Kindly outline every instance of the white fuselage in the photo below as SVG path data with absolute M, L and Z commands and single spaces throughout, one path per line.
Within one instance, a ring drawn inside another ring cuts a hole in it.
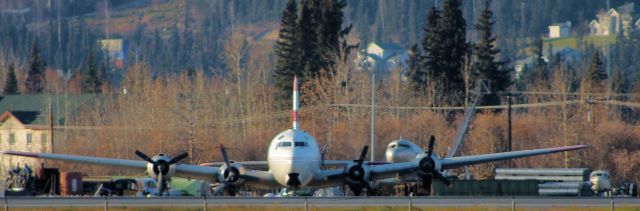
M 269 170 L 277 182 L 282 186 L 296 188 L 303 187 L 309 183 L 320 169 L 321 160 L 319 147 L 316 140 L 310 135 L 303 130 L 295 129 L 290 129 L 280 133 L 272 140 L 268 150 L 268 162 Z M 291 178 L 296 176 L 297 174 L 297 178 Z
M 387 145 L 387 149 L 385 153 L 386 159 L 385 161 L 392 163 L 409 162 L 414 161 L 418 155 L 422 154 L 424 150 L 414 143 L 410 141 L 403 139 L 393 141 Z

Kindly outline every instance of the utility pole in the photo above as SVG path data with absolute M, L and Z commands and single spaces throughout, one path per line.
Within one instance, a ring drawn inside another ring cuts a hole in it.
M 109 24 L 110 20 L 109 7 L 108 0 L 105 0 L 105 9 L 106 21 L 105 25 L 106 33 L 106 39 L 108 40 L 110 37 Z
M 375 90 L 376 92 L 375 85 L 375 69 L 372 70 L 371 89 L 372 94 L 371 99 L 371 135 L 370 133 L 371 139 L 371 144 L 370 142 L 371 148 L 371 154 L 370 161 L 374 162 L 375 158 Z
M 509 92 L 507 97 L 508 99 L 508 149 L 507 149 L 510 153 L 512 150 L 512 96 L 511 92 Z M 512 167 L 511 162 L 509 159 L 507 162 L 507 167 L 510 168 Z
M 50 102 L 49 107 L 49 128 L 50 132 L 49 137 L 49 144 L 50 146 L 49 151 L 50 153 L 54 153 L 54 147 L 53 143 L 54 133 L 54 129 L 53 124 L 54 126 L 53 117 L 52 105 Z
M 564 146 L 568 146 L 568 134 L 567 136 L 568 130 L 568 108 L 566 103 L 567 99 L 567 91 L 566 86 L 567 85 L 563 84 L 563 93 L 562 97 L 563 99 L 562 103 L 563 117 L 563 134 Z M 564 154 L 564 167 L 567 168 L 569 167 L 569 156 L 567 151 L 565 151 Z M 565 80 L 564 78 L 563 76 L 563 80 Z

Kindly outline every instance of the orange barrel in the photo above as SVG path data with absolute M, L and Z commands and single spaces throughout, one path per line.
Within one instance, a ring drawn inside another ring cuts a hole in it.
M 83 192 L 83 182 L 82 180 L 83 176 L 81 172 L 61 172 L 60 175 L 60 189 L 61 189 L 60 193 L 62 196 L 77 195 L 81 195 Z

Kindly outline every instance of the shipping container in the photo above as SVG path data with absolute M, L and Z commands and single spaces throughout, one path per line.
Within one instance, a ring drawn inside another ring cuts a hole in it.
M 452 184 L 450 187 L 445 185 L 441 182 L 435 180 L 432 184 L 432 195 L 435 196 L 534 196 L 538 195 L 538 181 L 534 180 L 516 180 L 512 181 L 504 180 L 451 180 Z
M 60 175 L 60 194 L 63 196 L 78 195 L 82 195 L 83 193 L 83 174 L 80 172 L 61 172 Z

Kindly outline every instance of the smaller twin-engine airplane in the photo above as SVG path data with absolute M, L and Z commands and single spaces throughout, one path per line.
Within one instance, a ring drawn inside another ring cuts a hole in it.
M 245 184 L 258 189 L 270 189 L 284 187 L 295 190 L 304 187 L 313 187 L 318 188 L 342 185 L 347 185 L 355 195 L 360 195 L 363 189 L 368 189 L 373 182 L 387 178 L 400 177 L 407 174 L 417 174 L 424 178 L 424 182 L 430 182 L 432 177 L 438 179 L 447 184 L 451 184 L 440 172 L 444 170 L 463 166 L 496 161 L 582 149 L 588 146 L 582 145 L 478 155 L 447 158 L 440 158 L 433 152 L 433 148 L 435 140 L 431 139 L 427 150 L 418 154 L 413 154 L 400 162 L 396 162 L 380 165 L 369 165 L 365 160 L 368 150 L 368 146 L 364 146 L 359 157 L 355 160 L 345 160 L 325 161 L 321 155 L 321 151 L 315 138 L 305 131 L 298 128 L 298 80 L 294 76 L 293 105 L 293 124 L 292 128 L 277 134 L 268 148 L 268 161 L 256 161 L 234 162 L 229 160 L 225 148 L 221 146 L 221 152 L 224 162 L 219 165 L 203 165 L 183 164 L 178 162 L 187 157 L 187 152 L 172 158 L 164 154 L 160 154 L 150 157 L 141 152 L 136 150 L 135 154 L 144 160 L 131 160 L 59 154 L 7 151 L 0 151 L 0 154 L 56 160 L 89 164 L 146 170 L 148 175 L 157 178 L 160 192 L 165 192 L 167 183 L 174 176 L 199 179 L 218 182 L 218 186 L 214 192 L 215 196 L 226 191 L 229 195 L 234 195 L 239 187 Z M 253 164 L 264 165 L 268 166 L 268 171 L 246 168 Z M 320 167 L 326 165 L 340 166 L 334 169 L 324 169 Z

